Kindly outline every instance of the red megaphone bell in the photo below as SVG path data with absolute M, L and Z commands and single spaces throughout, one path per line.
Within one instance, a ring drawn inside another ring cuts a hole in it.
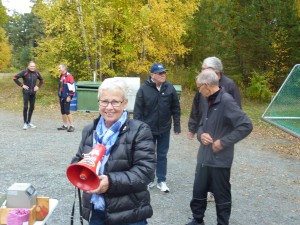
M 90 153 L 85 155 L 85 157 L 80 161 L 76 164 L 72 164 L 68 166 L 67 171 L 66 173 L 69 180 L 72 184 L 82 190 L 88 191 L 91 190 L 95 189 L 99 186 L 100 182 L 100 180 L 97 173 L 101 165 L 101 161 L 104 154 L 106 150 L 105 146 L 101 144 L 96 144 L 98 145 L 94 146 Z

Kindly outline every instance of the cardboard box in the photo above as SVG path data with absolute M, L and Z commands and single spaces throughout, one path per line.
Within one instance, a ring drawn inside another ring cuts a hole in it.
M 49 211 L 49 197 L 37 197 L 36 202 L 36 219 L 37 221 L 41 221 L 44 220 L 47 215 L 48 215 Z
M 32 224 L 36 221 L 42 221 L 48 215 L 49 211 L 49 197 L 37 197 L 36 200 L 36 205 L 33 206 L 30 210 L 29 225 L 34 225 Z M 0 208 L 0 224 L 2 225 L 6 225 L 7 223 L 6 219 L 9 212 L 10 211 L 14 209 L 15 208 Z
M 9 212 L 15 208 L 0 208 L 0 224 L 2 225 L 6 225 L 7 223 L 6 219 Z M 33 225 L 33 224 L 36 220 L 36 205 L 35 205 L 30 209 L 29 224 L 29 225 Z

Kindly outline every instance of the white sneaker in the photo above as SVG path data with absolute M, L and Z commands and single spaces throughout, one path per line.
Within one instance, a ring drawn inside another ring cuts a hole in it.
M 161 190 L 163 192 L 168 193 L 170 191 L 166 184 L 166 182 L 161 182 L 157 184 L 157 188 Z
M 210 202 L 214 202 L 215 201 L 214 196 L 215 195 L 211 192 L 208 192 L 207 195 L 207 201 Z
M 148 191 L 151 187 L 152 189 L 155 185 L 155 183 L 154 182 L 150 182 L 148 185 Z
M 36 128 L 36 126 L 34 124 L 30 123 L 27 125 L 31 128 Z
M 24 123 L 23 129 L 26 130 L 30 127 L 29 126 L 27 123 Z

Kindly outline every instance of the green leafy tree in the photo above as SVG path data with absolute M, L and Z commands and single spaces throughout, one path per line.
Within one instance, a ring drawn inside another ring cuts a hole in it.
M 254 99 L 259 100 L 262 102 L 267 102 L 271 100 L 272 93 L 269 87 L 269 85 L 267 79 L 267 77 L 270 75 L 264 74 L 260 74 L 254 71 L 251 74 L 250 83 L 246 90 L 246 94 L 250 99 Z
M 279 86 L 280 87 L 285 78 L 287 74 L 286 73 L 291 69 L 289 68 L 288 67 L 289 63 L 288 63 L 290 56 L 289 54 L 290 50 L 287 46 L 287 42 L 288 36 L 287 32 L 285 28 L 281 27 L 275 34 L 275 35 L 272 42 L 272 48 L 274 53 L 272 59 L 266 62 L 267 67 L 268 65 L 268 70 L 270 71 L 268 79 L 271 81 L 272 88 L 275 92 Z
M 229 0 L 220 1 L 206 0 L 202 0 L 198 10 L 194 16 L 194 20 L 189 24 L 188 31 L 188 35 L 184 45 L 192 50 L 186 55 L 185 66 L 199 69 L 201 63 L 205 57 L 214 55 L 221 58 L 224 64 L 225 72 L 240 83 L 248 84 L 251 74 L 255 70 L 263 73 L 270 71 L 268 79 L 273 90 L 278 88 L 290 70 L 299 60 L 300 41 L 299 36 L 299 18 L 297 8 L 299 9 L 299 2 L 292 0 L 282 1 L 284 0 L 237 0 L 233 1 Z
M 241 74 L 241 70 L 235 48 L 236 41 L 235 32 L 236 34 L 235 18 L 237 15 L 234 2 L 230 0 L 219 0 L 215 1 L 209 0 L 202 0 L 199 6 L 199 10 L 195 13 L 194 18 L 189 24 L 187 33 L 189 33 L 185 41 L 185 44 L 190 50 L 186 56 L 185 61 L 185 66 L 193 68 L 194 71 L 199 71 L 203 59 L 209 56 L 217 56 L 223 61 L 225 73 L 232 77 L 236 76 L 236 80 Z
M 33 59 L 33 55 L 31 50 L 32 48 L 33 47 L 26 46 L 24 47 L 23 47 L 19 55 L 19 61 L 20 65 L 27 65 L 29 61 L 31 61 Z
M 265 72 L 270 70 L 274 72 L 273 77 L 275 79 L 270 80 L 272 86 L 276 89 L 286 76 L 295 63 L 299 61 L 299 50 L 300 43 L 299 38 L 299 19 L 297 16 L 297 11 L 295 5 L 295 0 L 260 0 L 246 1 L 242 0 L 235 2 L 239 16 L 235 17 L 236 36 L 235 37 L 235 50 L 246 82 L 250 74 L 253 70 Z

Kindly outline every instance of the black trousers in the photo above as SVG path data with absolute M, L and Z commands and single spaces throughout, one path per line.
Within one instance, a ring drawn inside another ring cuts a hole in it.
M 24 105 L 23 110 L 23 115 L 24 123 L 29 123 L 31 122 L 31 118 L 34 110 L 35 104 L 35 94 L 31 94 L 33 95 L 23 93 L 23 101 Z M 28 108 L 28 102 L 29 104 L 29 111 Z
M 207 192 L 211 190 L 214 194 L 217 216 L 217 225 L 228 225 L 231 211 L 231 195 L 230 172 L 231 168 L 222 168 L 203 166 L 199 163 L 197 163 L 193 191 L 193 197 L 190 203 L 191 211 L 192 209 L 193 216 L 200 224 L 203 220 L 207 205 Z

